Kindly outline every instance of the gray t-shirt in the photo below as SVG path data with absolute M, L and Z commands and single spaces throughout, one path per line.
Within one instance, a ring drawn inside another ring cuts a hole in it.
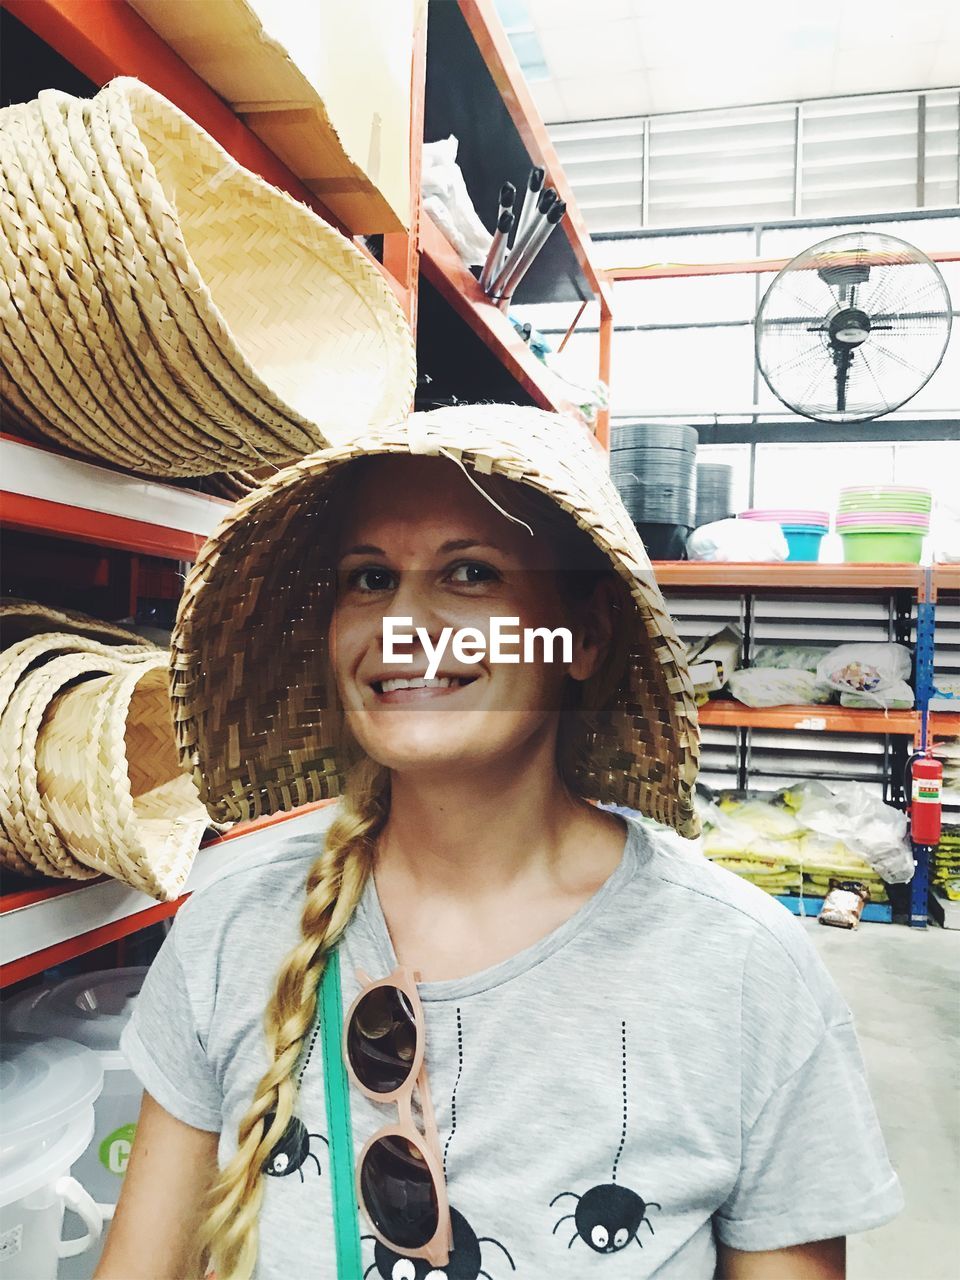
M 466 979 L 420 984 L 427 1025 L 427 1061 L 458 1245 L 446 1270 L 363 1246 L 364 1272 L 388 1280 L 584 1280 L 597 1273 L 605 1280 L 711 1280 L 717 1238 L 740 1250 L 774 1249 L 872 1228 L 892 1218 L 903 1206 L 867 1089 L 851 1015 L 800 926 L 781 905 L 733 875 L 704 861 L 669 852 L 643 827 L 630 821 L 622 862 L 600 890 L 566 923 L 517 956 Z M 236 1127 L 266 1066 L 262 1015 L 279 964 L 297 938 L 305 875 L 320 846 L 330 809 L 286 823 L 184 906 L 149 975 L 121 1045 L 145 1087 L 174 1117 L 203 1130 L 221 1131 L 220 1161 L 235 1150 Z M 336 1280 L 321 1052 L 318 1045 L 302 1072 L 300 1116 L 310 1134 L 310 1156 L 289 1162 L 286 1175 L 265 1177 L 258 1280 Z M 397 963 L 372 880 L 341 944 L 344 1008 L 359 991 L 355 970 L 385 977 Z M 355 1152 L 376 1129 L 395 1122 L 396 1109 L 374 1104 L 353 1090 Z

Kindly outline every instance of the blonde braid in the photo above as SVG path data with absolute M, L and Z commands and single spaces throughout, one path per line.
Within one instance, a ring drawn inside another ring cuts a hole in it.
M 301 919 L 301 939 L 283 961 L 265 1016 L 266 1045 L 271 1064 L 258 1085 L 250 1107 L 239 1123 L 237 1152 L 222 1171 L 210 1192 L 200 1239 L 219 1280 L 250 1280 L 258 1253 L 258 1218 L 263 1195 L 262 1170 L 273 1148 L 286 1130 L 297 1100 L 297 1086 L 293 1078 L 303 1041 L 315 1019 L 318 986 L 327 955 L 344 931 L 360 899 L 373 866 L 374 838 L 386 819 L 388 803 L 388 774 L 371 760 L 361 760 L 351 772 L 340 808 L 330 827 L 322 854 L 313 864 L 306 880 L 306 898 Z M 272 1112 L 272 1123 L 264 1124 Z

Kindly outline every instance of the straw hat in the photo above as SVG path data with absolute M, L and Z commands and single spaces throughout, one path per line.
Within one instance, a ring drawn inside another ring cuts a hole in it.
M 181 772 L 173 733 L 165 653 L 76 685 L 60 695 L 50 711 L 36 745 L 36 781 L 49 819 L 60 841 L 74 858 L 95 874 L 107 873 L 163 901 L 180 895 L 209 820 L 191 779 Z
M 26 873 L 86 880 L 99 874 L 77 860 L 48 826 L 36 779 L 36 747 L 41 721 L 51 702 L 65 686 L 82 677 L 90 677 L 121 668 L 124 659 L 101 646 L 101 653 L 83 651 L 59 655 L 24 676 L 7 703 L 0 718 L 0 806 L 0 857 L 10 868 Z
M 0 395 L 14 413 L 61 444 L 152 475 L 199 475 L 288 462 L 359 426 L 390 421 L 408 411 L 414 389 L 414 347 L 409 327 L 382 274 L 352 243 L 305 207 L 238 165 L 208 134 L 160 95 L 135 80 L 119 79 L 90 101 L 47 90 L 36 101 L 0 111 Z
M 81 612 L 14 597 L 0 599 L 0 647 L 6 648 L 23 639 L 53 632 L 83 636 L 100 642 L 139 646 L 149 649 L 153 647 L 151 642 L 122 625 L 91 617 Z
M 51 841 L 53 856 L 47 856 L 43 833 L 35 835 L 31 818 L 43 808 L 36 803 L 33 758 L 35 742 L 46 707 L 64 685 L 78 678 L 116 670 L 124 663 L 136 663 L 163 656 L 161 651 L 120 628 L 104 622 L 103 633 L 136 639 L 135 645 L 105 644 L 78 633 L 52 632 L 25 635 L 0 653 L 0 863 L 24 874 L 59 875 L 58 861 L 63 853 L 57 841 Z M 40 621 L 61 620 L 64 625 L 99 627 L 97 621 L 21 601 L 11 601 L 0 609 L 5 637 L 8 606 L 16 629 L 18 621 L 28 629 Z M 66 854 L 63 865 L 71 866 L 75 861 Z M 79 878 L 85 878 L 85 869 L 80 867 Z
M 323 655 L 326 638 L 313 621 L 331 551 L 321 524 L 336 473 L 351 460 L 382 454 L 444 456 L 481 475 L 497 474 L 548 495 L 588 533 L 629 588 L 635 605 L 626 674 L 598 726 L 582 791 L 590 798 L 632 807 L 691 836 L 699 829 L 692 802 L 699 755 L 696 709 L 683 649 L 653 577 L 649 560 L 606 470 L 606 459 L 585 432 L 566 419 L 535 409 L 493 405 L 435 410 L 316 453 L 281 472 L 236 505 L 202 549 L 185 586 L 172 645 L 174 712 L 182 761 L 192 772 L 208 810 L 222 820 L 250 818 L 340 793 L 342 763 L 337 757 Z

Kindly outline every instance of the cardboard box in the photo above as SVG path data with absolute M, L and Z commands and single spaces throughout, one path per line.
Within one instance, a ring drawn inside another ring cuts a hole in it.
M 371 234 L 408 229 L 410 213 L 410 153 L 411 63 L 415 25 L 424 13 L 421 0 L 351 0 L 345 4 L 301 0 L 129 0 L 135 10 L 198 73 L 353 234 Z

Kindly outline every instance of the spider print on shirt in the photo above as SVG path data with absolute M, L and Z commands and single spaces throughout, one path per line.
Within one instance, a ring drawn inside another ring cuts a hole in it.
M 517 1270 L 512 1257 L 502 1244 L 491 1237 L 478 1237 L 464 1215 L 450 1205 L 452 1245 L 447 1265 L 435 1268 L 425 1259 L 409 1258 L 396 1253 L 370 1235 L 361 1238 L 375 1241 L 375 1259 L 365 1273 L 364 1280 L 374 1273 L 383 1280 L 494 1280 L 488 1271 L 483 1269 L 482 1243 L 494 1244 L 503 1252 L 512 1271 Z M 456 1131 L 457 1115 L 456 1099 L 463 1068 L 463 1035 L 461 1009 L 457 1007 L 458 1070 L 451 1098 L 451 1130 L 443 1151 L 443 1174 L 447 1176 L 447 1157 L 453 1137 Z
M 617 1184 L 618 1165 L 626 1142 L 628 1115 L 626 1021 L 621 1023 L 621 1043 L 622 1125 L 620 1142 L 614 1162 L 611 1183 L 593 1186 L 581 1196 L 572 1191 L 560 1192 L 551 1202 L 551 1208 L 565 1197 L 573 1197 L 577 1202 L 575 1211 L 560 1218 L 553 1230 L 554 1236 L 564 1222 L 574 1221 L 575 1230 L 566 1248 L 570 1249 L 579 1238 L 598 1254 L 620 1253 L 633 1239 L 642 1250 L 643 1246 L 637 1233 L 644 1221 L 654 1235 L 652 1223 L 646 1215 L 649 1208 L 662 1208 L 656 1202 L 645 1202 L 636 1192 Z

